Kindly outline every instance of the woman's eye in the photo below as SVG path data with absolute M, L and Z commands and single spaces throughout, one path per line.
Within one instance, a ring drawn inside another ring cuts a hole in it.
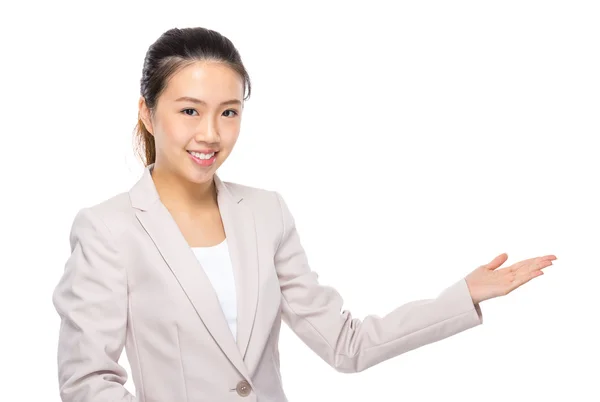
M 225 113 L 228 112 L 232 112 L 235 114 L 231 116 L 229 117 L 233 117 L 239 114 L 238 113 L 236 110 L 230 109 L 228 110 L 226 110 Z
M 194 109 L 188 108 L 184 109 L 181 112 L 189 116 L 194 116 L 193 112 L 197 113 L 198 112 Z M 227 109 L 224 113 L 231 112 L 234 114 L 229 116 L 229 117 L 233 117 L 238 115 L 239 114 L 236 110 L 230 109 L 228 111 Z M 191 113 L 187 113 L 190 112 L 191 110 Z
M 183 113 L 188 115 L 189 116 L 193 116 L 193 114 L 189 114 L 185 112 L 189 111 L 196 112 L 196 110 L 194 109 L 188 109 L 190 108 L 182 110 Z

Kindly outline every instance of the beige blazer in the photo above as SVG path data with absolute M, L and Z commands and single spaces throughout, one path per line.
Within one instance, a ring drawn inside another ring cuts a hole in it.
M 317 272 L 311 271 L 290 211 L 278 192 L 225 182 L 215 175 L 218 202 L 232 259 L 238 302 L 237 343 L 232 335 L 212 285 L 172 217 L 160 200 L 150 173 L 151 164 L 131 189 L 94 206 L 81 209 L 74 218 L 70 235 L 71 254 L 51 299 L 61 319 L 57 357 L 60 394 L 64 402 L 114 402 L 118 401 L 163 402 L 236 401 L 287 402 L 281 382 L 278 343 L 281 321 L 285 322 L 304 343 L 334 369 L 346 373 L 360 372 L 378 363 L 427 344 L 433 343 L 482 323 L 481 309 L 472 302 L 464 277 L 448 287 L 435 298 L 406 303 L 382 317 L 371 315 L 363 319 L 353 318 L 350 311 L 344 310 L 342 296 L 333 288 L 319 284 Z M 130 363 L 136 397 L 123 388 L 128 373 L 118 362 L 124 346 Z

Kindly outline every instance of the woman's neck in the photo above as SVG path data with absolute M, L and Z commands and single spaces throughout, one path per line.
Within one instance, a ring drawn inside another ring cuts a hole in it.
M 192 214 L 206 210 L 211 210 L 215 207 L 218 207 L 216 189 L 214 181 L 214 176 L 210 181 L 203 183 L 194 183 L 186 180 L 175 173 L 159 169 L 153 168 L 151 175 L 158 193 L 161 201 L 169 210 L 184 213 Z

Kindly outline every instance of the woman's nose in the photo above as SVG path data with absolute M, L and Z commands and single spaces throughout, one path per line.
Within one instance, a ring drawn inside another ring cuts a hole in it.
M 211 143 L 219 141 L 219 136 L 218 129 L 217 125 L 211 122 L 206 123 L 208 124 L 203 124 L 199 126 L 195 138 L 197 142 L 204 142 Z

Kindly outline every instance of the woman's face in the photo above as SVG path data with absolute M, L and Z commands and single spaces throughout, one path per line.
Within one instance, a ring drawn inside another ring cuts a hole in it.
M 235 71 L 223 64 L 214 62 L 195 62 L 171 76 L 164 91 L 158 98 L 154 116 L 150 116 L 143 97 L 140 98 L 140 116 L 149 132 L 153 135 L 156 147 L 156 157 L 155 168 L 177 174 L 193 183 L 206 183 L 211 181 L 215 172 L 231 153 L 239 135 L 243 104 L 244 84 L 242 79 Z

